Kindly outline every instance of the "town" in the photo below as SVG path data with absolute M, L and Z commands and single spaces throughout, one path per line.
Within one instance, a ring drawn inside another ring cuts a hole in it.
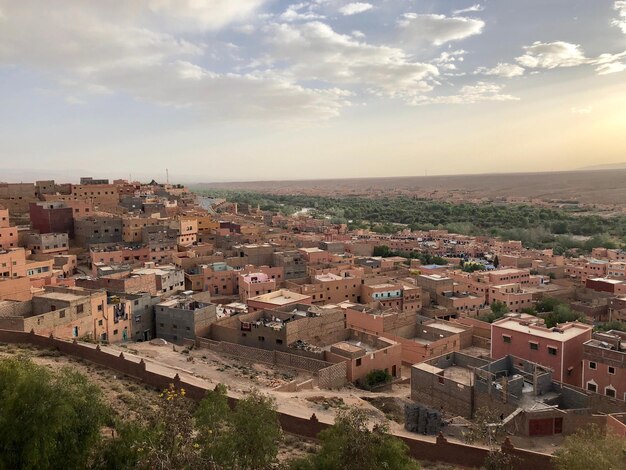
M 593 248 L 590 254 L 568 257 L 548 249 L 531 249 L 514 240 L 456 234 L 443 230 L 412 231 L 403 227 L 391 235 L 353 228 L 301 211 L 286 215 L 231 201 L 199 195 L 183 185 L 83 177 L 78 184 L 45 181 L 0 184 L 0 343 L 33 337 L 98 348 L 101 354 L 130 356 L 198 384 L 226 383 L 234 397 L 259 388 L 277 399 L 279 412 L 331 423 L 337 403 L 361 406 L 389 422 L 391 431 L 410 440 L 447 443 L 450 448 L 430 459 L 461 465 L 464 451 L 450 447 L 482 419 L 488 421 L 525 462 L 549 469 L 549 457 L 565 437 L 590 424 L 626 437 L 626 251 L 618 248 Z M 399 409 L 395 416 L 384 408 L 392 403 Z

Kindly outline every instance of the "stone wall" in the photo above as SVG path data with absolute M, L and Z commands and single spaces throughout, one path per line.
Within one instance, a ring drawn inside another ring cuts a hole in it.
M 245 360 L 256 362 L 261 362 L 286 367 L 303 370 L 313 373 L 317 376 L 320 388 L 338 388 L 345 385 L 347 379 L 346 362 L 336 364 L 311 358 L 283 352 L 275 350 L 268 350 L 250 347 L 222 341 L 214 341 L 202 338 L 196 340 L 197 347 L 204 347 L 221 353 L 235 356 Z

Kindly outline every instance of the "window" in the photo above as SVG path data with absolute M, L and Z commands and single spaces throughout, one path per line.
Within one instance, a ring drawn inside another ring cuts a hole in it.
M 98 320 L 98 326 L 102 326 L 103 324 L 103 320 Z
M 83 313 L 84 309 L 84 305 L 82 304 L 81 304 L 77 306 L 77 313 Z
M 63 310 L 62 309 L 59 313 L 59 318 L 64 318 L 65 316 L 65 311 Z
M 608 374 L 615 375 L 615 368 L 611 366 L 608 366 Z
M 103 305 L 101 304 L 99 304 L 97 308 L 98 311 L 102 311 L 103 309 Z
M 173 329 L 177 329 L 177 325 L 173 324 L 172 327 Z
M 591 392 L 597 392 L 597 385 L 593 382 L 588 382 L 587 385 L 587 390 Z
M 116 328 L 113 332 L 114 335 L 118 335 L 118 331 Z
M 281 339 L 276 339 L 276 344 L 283 344 L 283 340 Z
M 557 348 L 548 346 L 548 353 L 549 355 L 556 356 L 557 354 Z
M 362 359 L 361 358 L 357 358 L 356 361 L 356 366 L 361 366 Z
M 506 343 L 510 344 L 511 342 L 511 336 L 503 335 L 503 342 Z
M 596 362 L 589 362 L 589 369 L 595 370 L 597 369 L 597 365 Z
M 265 341 L 265 340 L 264 336 L 258 336 L 258 340 L 261 341 Z
M 538 344 L 533 342 L 529 342 L 530 349 L 533 350 L 538 350 L 539 348 L 538 349 Z
M 609 397 L 614 398 L 616 397 L 616 393 L 615 389 L 609 386 L 610 387 L 605 387 L 605 395 Z

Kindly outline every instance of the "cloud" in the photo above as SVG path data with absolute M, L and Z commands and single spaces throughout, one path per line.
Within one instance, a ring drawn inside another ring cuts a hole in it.
M 572 107 L 570 110 L 572 114 L 584 115 L 589 114 L 592 112 L 592 106 L 586 106 L 582 107 Z
M 612 20 L 611 24 L 620 28 L 623 33 L 626 34 L 626 0 L 614 1 L 614 9 L 618 12 L 619 18 Z
M 365 12 L 373 8 L 373 5 L 369 3 L 358 2 L 354 2 L 343 6 L 343 7 L 339 8 L 339 12 L 345 16 L 349 16 Z
M 404 29 L 408 37 L 414 41 L 426 41 L 436 45 L 440 45 L 447 42 L 461 40 L 474 35 L 481 34 L 485 24 L 481 19 L 461 17 L 448 17 L 444 15 L 436 14 L 425 14 L 407 13 L 398 22 L 399 26 Z
M 439 56 L 431 61 L 433 64 L 437 65 L 440 69 L 447 70 L 456 70 L 457 68 L 455 63 L 464 61 L 465 50 L 455 50 L 451 51 L 446 51 L 442 52 Z
M 463 9 L 453 10 L 453 14 L 455 15 L 473 12 L 479 12 L 484 10 L 484 6 L 483 6 L 479 4 L 475 4 L 471 6 Z
M 438 96 L 420 96 L 415 99 L 412 104 L 416 105 L 437 104 L 470 104 L 488 101 L 518 101 L 518 97 L 502 93 L 504 86 L 490 82 L 478 82 L 472 85 L 464 85 L 457 94 Z
M 523 67 L 514 64 L 506 63 L 498 63 L 494 68 L 481 67 L 477 68 L 474 74 L 478 74 L 492 76 L 497 76 L 506 78 L 510 78 L 523 75 L 525 70 Z
M 339 34 L 326 24 L 319 22 L 310 22 L 303 24 L 273 24 L 268 29 L 269 41 L 273 48 L 273 54 L 277 59 L 289 62 L 287 71 L 302 80 L 321 80 L 329 83 L 353 85 L 368 87 L 373 93 L 394 97 L 411 97 L 422 91 L 430 90 L 433 86 L 427 81 L 438 74 L 438 69 L 434 65 L 412 61 L 402 49 L 383 46 L 376 46 L 361 42 L 350 36 Z
M 522 56 L 516 58 L 516 61 L 521 65 L 528 68 L 538 68 L 551 69 L 559 67 L 568 67 L 577 66 L 582 64 L 589 63 L 589 59 L 586 58 L 580 46 L 562 41 L 558 41 L 550 43 L 543 43 L 538 41 L 529 46 L 524 46 L 526 53 Z
M 364 38 L 367 36 L 361 31 L 357 30 L 353 30 L 351 33 L 353 37 L 360 39 Z
M 289 22 L 296 21 L 307 21 L 319 19 L 323 19 L 325 17 L 313 11 L 315 5 L 303 2 L 291 5 L 284 11 L 280 17 L 281 20 Z
M 595 58 L 590 58 L 586 57 L 580 45 L 560 41 L 549 43 L 534 42 L 533 45 L 524 47 L 526 54 L 516 59 L 519 64 L 529 68 L 553 69 L 560 67 L 572 67 L 586 64 L 597 65 L 595 70 L 599 75 L 603 75 L 620 72 L 626 70 L 626 64 L 621 61 L 626 57 L 626 51 L 616 54 L 604 53 Z
M 122 14 L 129 6 L 129 2 L 106 2 L 113 10 L 105 10 L 99 1 L 71 1 L 62 9 L 52 9 L 44 16 L 33 13 L 41 8 L 39 2 L 32 0 L 8 1 L 0 0 L 0 7 L 10 21 L 5 21 L 0 29 L 0 64 L 10 64 L 37 71 L 53 81 L 69 103 L 87 101 L 90 95 L 106 93 L 124 94 L 134 99 L 164 106 L 189 109 L 199 115 L 219 119 L 323 119 L 337 115 L 341 108 L 348 105 L 348 93 L 333 86 L 324 89 L 303 86 L 277 71 L 241 73 L 214 72 L 201 63 L 219 47 L 232 48 L 229 44 L 197 43 L 155 28 L 153 15 L 173 13 L 176 28 L 183 24 L 182 20 L 197 14 L 188 28 L 212 28 L 241 17 L 241 12 L 234 13 L 231 4 L 237 3 L 251 9 L 262 1 L 214 1 L 209 9 L 206 2 L 187 1 L 139 0 L 133 3 L 133 14 Z M 203 16 L 210 10 L 210 18 Z

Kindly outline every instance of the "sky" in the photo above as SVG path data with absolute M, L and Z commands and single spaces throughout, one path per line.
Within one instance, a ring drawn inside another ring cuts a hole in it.
M 626 162 L 626 0 L 380 0 L 376 1 L 314 0 L 292 2 L 269 0 L 0 0 L 0 182 L 48 178 L 71 182 L 82 176 L 164 180 L 167 167 L 171 181 L 192 182 L 370 177 L 570 170 L 593 165 Z

